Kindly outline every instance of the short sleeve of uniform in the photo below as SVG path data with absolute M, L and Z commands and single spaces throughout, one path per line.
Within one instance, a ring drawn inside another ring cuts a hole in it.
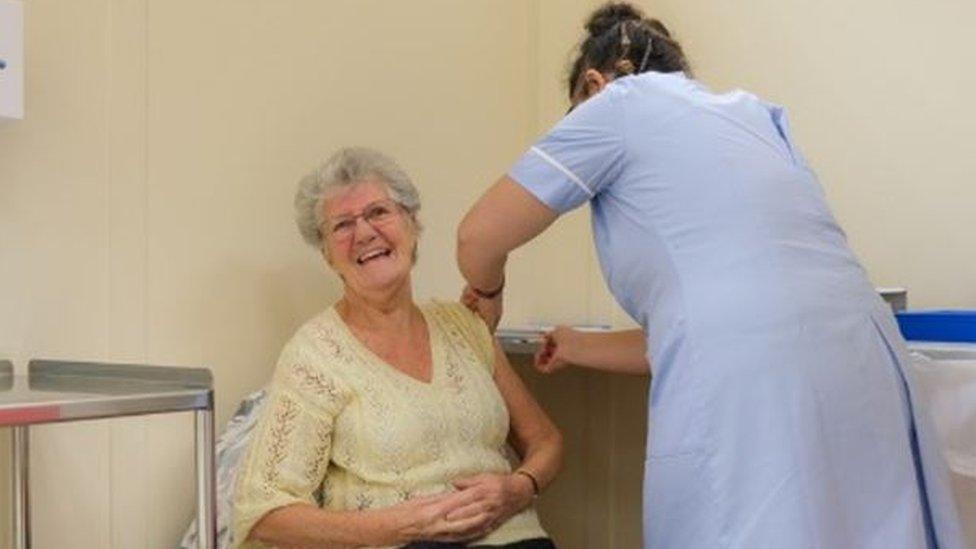
M 622 98 L 612 86 L 583 103 L 558 123 L 520 158 L 508 173 L 511 178 L 548 206 L 559 213 L 564 213 L 579 206 L 599 193 L 619 176 L 624 162 L 624 139 L 620 117 L 620 102 Z
M 233 513 L 235 547 L 264 547 L 259 542 L 247 543 L 246 539 L 254 525 L 265 515 L 275 509 L 297 503 L 316 505 L 315 494 L 323 480 L 331 453 L 332 428 L 336 417 L 348 401 L 349 391 L 330 371 L 308 336 L 300 332 L 286 346 L 279 359 L 269 391 L 268 402 L 263 410 L 237 480 L 234 498 Z

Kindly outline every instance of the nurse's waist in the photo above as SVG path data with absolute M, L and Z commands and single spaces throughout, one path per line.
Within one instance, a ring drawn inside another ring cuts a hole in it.
M 780 314 L 820 309 L 833 311 L 860 310 L 871 305 L 876 297 L 873 287 L 861 271 L 831 272 L 795 270 L 791 271 L 757 268 L 751 270 L 729 271 L 714 270 L 682 273 L 679 277 L 682 293 L 681 302 L 690 311 L 706 314 L 711 311 L 721 314 L 738 311 L 750 311 L 754 314 Z
M 756 337 L 776 333 L 793 333 L 817 327 L 864 321 L 877 310 L 879 298 L 874 293 L 852 292 L 841 296 L 808 296 L 800 295 L 770 298 L 743 298 L 742 294 L 724 293 L 712 299 L 705 299 L 700 295 L 693 301 L 670 313 L 649 314 L 645 324 L 649 348 L 653 356 L 678 352 L 677 346 L 692 346 L 703 343 L 710 344 L 717 340 L 733 337 Z

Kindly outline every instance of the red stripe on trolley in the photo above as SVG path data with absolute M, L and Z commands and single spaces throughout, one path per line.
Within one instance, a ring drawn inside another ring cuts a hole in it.
M 10 426 L 15 425 L 22 425 L 55 421 L 61 418 L 60 407 L 55 405 L 48 405 L 46 406 L 41 406 L 8 410 L 4 410 L 0 409 L 0 425 Z

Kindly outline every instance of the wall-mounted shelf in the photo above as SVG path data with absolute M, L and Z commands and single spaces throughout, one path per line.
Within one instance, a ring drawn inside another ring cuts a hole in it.
M 509 329 L 499 328 L 496 333 L 496 336 L 503 349 L 510 354 L 534 354 L 543 340 L 543 331 L 531 329 Z

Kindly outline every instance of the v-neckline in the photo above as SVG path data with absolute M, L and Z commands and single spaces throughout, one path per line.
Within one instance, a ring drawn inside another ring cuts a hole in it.
M 424 306 L 417 306 L 423 318 L 427 332 L 427 336 L 430 355 L 430 380 L 424 380 L 413 376 L 402 370 L 381 357 L 366 345 L 353 331 L 343 318 L 334 304 L 330 310 L 345 336 L 362 356 L 370 363 L 374 364 L 383 370 L 397 377 L 402 377 L 417 385 L 424 387 L 432 387 L 437 379 L 439 357 L 438 356 L 438 346 L 436 345 L 434 324 Z

